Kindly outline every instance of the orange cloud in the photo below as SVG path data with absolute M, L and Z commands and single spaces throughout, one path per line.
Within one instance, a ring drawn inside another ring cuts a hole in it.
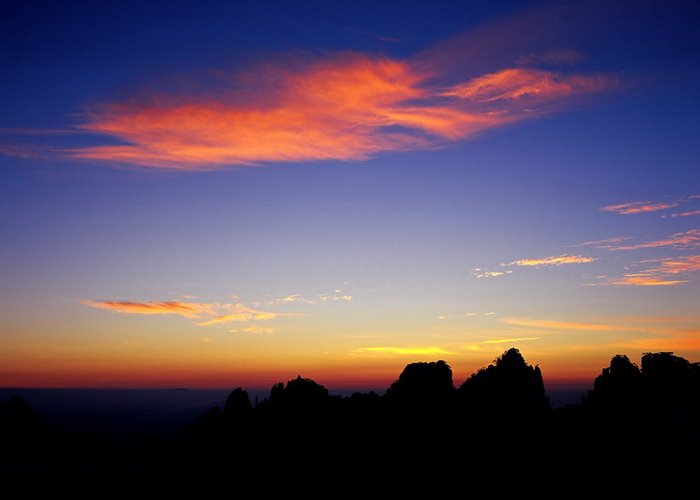
M 294 313 L 279 313 L 252 309 L 241 303 L 230 304 L 226 303 L 199 303 L 174 301 L 162 302 L 105 301 L 83 301 L 84 304 L 99 308 L 111 310 L 115 312 L 131 314 L 175 314 L 190 318 L 200 318 L 204 316 L 213 316 L 213 318 L 196 323 L 200 326 L 204 326 L 234 321 L 243 322 L 258 320 L 268 320 L 280 317 L 298 317 L 303 315 Z
M 439 76 L 406 61 L 355 53 L 341 53 L 288 65 L 268 64 L 247 72 L 220 76 L 221 81 L 200 90 L 167 94 L 153 92 L 151 96 L 97 106 L 84 114 L 85 121 L 78 129 L 119 140 L 124 144 L 77 148 L 64 152 L 73 157 L 172 170 L 210 170 L 232 165 L 253 165 L 265 162 L 327 160 L 363 160 L 381 152 L 438 148 L 452 141 L 468 139 L 488 130 L 553 112 L 575 96 L 606 91 L 619 85 L 612 76 L 556 73 L 534 68 L 508 68 L 443 87 L 435 83 Z
M 620 278 L 614 280 L 609 283 L 617 285 L 648 286 L 669 286 L 689 282 L 686 280 L 672 280 L 646 273 L 640 273 L 638 274 L 627 274 Z
M 680 203 L 676 202 L 661 202 L 657 203 L 636 201 L 638 202 L 632 202 L 616 205 L 607 206 L 600 209 L 603 211 L 614 212 L 621 214 L 630 214 L 650 212 L 668 209 L 669 208 L 677 207 Z
M 131 314 L 177 314 L 189 318 L 196 318 L 206 312 L 210 311 L 209 305 L 195 303 L 174 301 L 160 302 L 143 302 L 121 301 L 83 301 L 84 304 L 99 308 L 111 310 L 115 312 Z
M 553 256 L 540 259 L 525 259 L 512 262 L 505 264 L 501 264 L 501 266 L 510 266 L 514 265 L 519 266 L 534 266 L 532 267 L 547 265 L 578 264 L 576 263 L 589 263 L 598 260 L 592 257 L 588 257 L 577 255 L 562 255 L 560 256 Z

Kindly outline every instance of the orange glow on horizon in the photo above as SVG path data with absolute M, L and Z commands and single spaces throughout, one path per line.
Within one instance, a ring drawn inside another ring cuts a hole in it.
M 114 356 L 98 360 L 83 356 L 50 361 L 40 356 L 33 361 L 14 366 L 11 362 L 0 371 L 0 387 L 93 388 L 221 388 L 268 389 L 275 383 L 286 382 L 299 376 L 312 379 L 330 389 L 384 390 L 396 380 L 406 365 L 413 362 L 445 360 L 452 368 L 454 385 L 458 387 L 470 376 L 488 365 L 510 347 L 504 343 L 468 355 L 453 353 L 431 353 L 415 354 L 404 352 L 386 357 L 370 357 L 330 360 L 297 355 L 265 359 L 229 359 L 225 356 L 211 357 L 206 356 L 171 358 Z M 691 355 L 700 353 L 700 336 L 695 328 L 669 336 L 633 341 L 624 345 L 603 347 L 597 346 L 573 346 L 561 351 L 540 351 L 536 349 L 519 348 L 528 364 L 540 366 L 545 384 L 552 387 L 592 386 L 594 378 L 606 367 L 615 354 L 626 354 L 637 364 L 643 352 L 673 352 L 691 361 L 696 361 Z M 523 339 L 512 339 L 515 345 Z

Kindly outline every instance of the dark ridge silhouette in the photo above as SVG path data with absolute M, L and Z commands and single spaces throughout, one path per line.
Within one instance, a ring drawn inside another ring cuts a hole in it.
M 700 417 L 700 363 L 692 363 L 669 352 L 644 353 L 642 357 L 641 370 L 624 355 L 617 355 L 612 358 L 610 367 L 603 369 L 601 374 L 595 379 L 593 388 L 582 401 L 583 412 L 594 433 L 604 437 L 614 434 L 631 438 L 635 436 L 645 436 L 647 440 L 656 439 L 675 446 L 685 441 L 696 442 L 700 439 L 700 432 L 697 425 Z
M 700 443 L 700 365 L 666 352 L 643 354 L 640 368 L 625 355 L 614 355 L 580 403 L 552 409 L 545 393 L 541 369 L 528 365 L 518 349 L 509 349 L 491 364 L 475 372 L 455 389 L 452 370 L 445 361 L 410 363 L 383 394 L 356 392 L 347 397 L 331 395 L 326 387 L 302 376 L 272 386 L 268 397 L 253 405 L 243 387 L 234 388 L 220 407 L 214 405 L 174 440 L 169 442 L 111 440 L 99 435 L 64 431 L 44 422 L 21 397 L 0 404 L 0 427 L 5 465 L 1 474 L 5 485 L 26 484 L 28 498 L 159 498 L 188 495 L 194 498 L 238 493 L 241 484 L 254 482 L 268 494 L 313 493 L 323 484 L 343 485 L 345 493 L 377 492 L 377 483 L 396 491 L 400 483 L 413 481 L 460 485 L 466 481 L 511 480 L 531 481 L 548 473 L 562 480 L 606 483 L 619 477 L 621 462 L 627 472 L 682 481 L 685 470 L 696 470 L 695 449 Z

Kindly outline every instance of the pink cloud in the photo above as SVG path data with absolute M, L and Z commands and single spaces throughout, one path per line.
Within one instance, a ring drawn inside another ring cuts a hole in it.
M 613 247 L 612 250 L 633 250 L 645 248 L 672 247 L 678 249 L 696 248 L 700 246 L 700 230 L 696 229 L 692 229 L 687 231 L 674 234 L 667 238 L 639 244 Z
M 680 203 L 676 202 L 665 202 L 667 203 L 659 202 L 657 203 L 636 201 L 622 204 L 608 206 L 601 208 L 602 211 L 613 212 L 620 214 L 631 214 L 651 212 L 668 209 L 669 208 L 677 207 Z
M 690 280 L 687 274 L 700 271 L 700 255 L 692 255 L 692 256 L 658 259 L 640 262 L 640 264 L 654 262 L 658 263 L 657 265 L 636 273 L 628 273 L 619 278 L 610 281 L 610 284 L 619 285 L 648 286 L 671 286 L 689 282 Z
M 692 210 L 694 211 L 690 211 L 681 213 L 675 213 L 671 215 L 671 217 L 688 216 L 700 215 L 700 210 Z

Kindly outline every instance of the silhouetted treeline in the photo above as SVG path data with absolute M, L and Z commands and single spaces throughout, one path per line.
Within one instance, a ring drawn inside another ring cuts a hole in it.
M 649 474 L 667 470 L 677 474 L 696 465 L 695 450 L 700 441 L 700 365 L 666 352 L 643 354 L 640 368 L 623 355 L 616 355 L 593 383 L 593 387 L 579 403 L 552 410 L 545 392 L 541 370 L 526 363 L 518 349 L 511 349 L 455 387 L 451 368 L 445 361 L 410 363 L 383 394 L 358 392 L 346 397 L 331 394 L 324 386 L 302 376 L 273 386 L 268 398 L 253 404 L 244 388 L 235 388 L 221 406 L 210 408 L 174 442 L 110 442 L 94 437 L 62 433 L 37 417 L 27 403 L 16 397 L 0 406 L 0 421 L 5 457 L 14 462 L 9 479 L 42 482 L 66 487 L 66 475 L 73 478 L 71 494 L 64 498 L 149 497 L 183 494 L 201 498 L 207 493 L 223 493 L 241 497 L 241 484 L 254 482 L 266 492 L 316 492 L 324 481 L 331 481 L 341 491 L 360 493 L 378 481 L 449 481 L 494 479 L 505 473 L 531 479 L 532 474 L 555 474 L 559 478 L 581 479 L 580 474 L 612 479 L 624 473 Z M 95 488 L 106 483 L 109 488 L 94 496 Z M 56 468 L 41 457 L 55 458 Z

